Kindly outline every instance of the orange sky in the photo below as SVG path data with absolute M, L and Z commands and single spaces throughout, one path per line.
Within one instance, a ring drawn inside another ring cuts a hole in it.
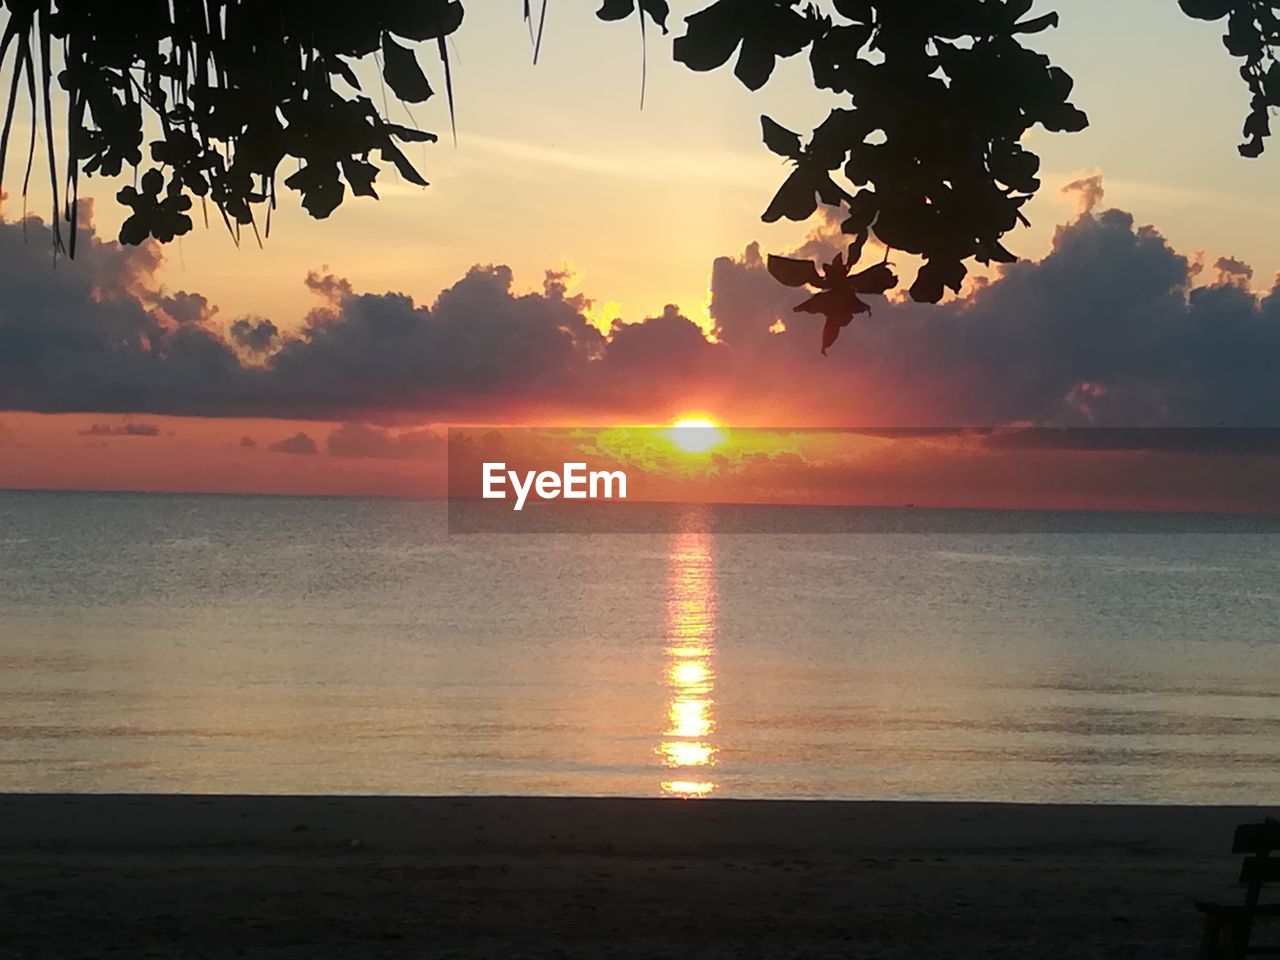
M 1005 274 L 981 271 L 960 302 L 929 309 L 876 299 L 873 313 L 845 332 L 829 358 L 817 354 L 818 320 L 791 311 L 805 293 L 780 287 L 764 272 L 767 253 L 828 257 L 844 240 L 825 223 L 763 225 L 758 217 L 786 171 L 758 142 L 761 112 L 808 130 L 832 104 L 811 90 L 803 62 L 787 61 L 766 90 L 752 96 L 726 71 L 696 76 L 670 61 L 669 38 L 650 37 L 646 109 L 638 111 L 639 38 L 584 11 L 551 8 L 541 64 L 532 67 L 518 10 L 472 11 L 455 40 L 460 141 L 421 147 L 415 158 L 433 184 L 423 191 L 386 177 L 380 203 L 352 198 L 327 222 L 310 221 L 291 196 L 283 200 L 265 247 L 234 247 L 221 229 L 200 229 L 169 247 L 118 248 L 117 182 L 86 181 L 86 231 L 79 261 L 53 268 L 39 224 L 18 225 L 19 202 L 5 204 L 0 229 L 0 486 L 417 496 L 442 493 L 445 471 L 439 432 L 449 423 L 549 424 L 664 423 L 698 412 L 734 426 L 904 426 L 1008 423 L 1272 426 L 1280 390 L 1262 359 L 1276 355 L 1280 305 L 1270 278 L 1280 267 L 1277 211 L 1256 201 L 1274 189 L 1274 156 L 1244 164 L 1233 151 L 1245 97 L 1213 26 L 1192 22 L 1158 0 L 1078 0 L 1041 42 L 1078 79 L 1075 97 L 1093 121 L 1080 136 L 1029 135 L 1043 159 L 1044 186 L 1010 245 L 1025 258 Z M 931 491 L 886 473 L 879 489 L 835 479 L 843 500 L 928 501 Z M 1105 172 L 1105 199 L 1081 215 L 1081 194 L 1060 187 L 1095 170 Z M 1160 19 L 1162 43 L 1147 49 L 1127 43 L 1149 16 Z M 429 100 L 412 122 L 444 130 L 445 107 Z M 272 334 L 260 352 L 234 335 L 237 321 Z M 39 214 L 48 200 L 37 184 L 27 205 Z M 673 4 L 674 36 L 686 9 Z
M 678 450 L 666 428 L 594 430 L 483 427 L 454 430 L 456 442 L 486 441 L 484 459 L 504 459 L 512 469 L 556 469 L 567 460 L 584 459 L 591 469 L 626 469 L 632 500 L 947 507 L 1153 510 L 1280 513 L 1280 456 L 1269 448 L 1249 452 L 1247 444 L 1269 440 L 1270 433 L 1238 432 L 1232 453 L 1199 450 L 1176 437 L 1167 449 L 1113 449 L 1134 442 L 1124 431 L 1113 441 L 1104 431 L 1024 432 L 1035 443 L 997 443 L 989 432 L 835 431 L 724 429 L 706 452 Z M 426 497 L 475 495 L 480 470 L 454 450 L 454 470 L 465 471 L 473 489 L 449 474 L 445 431 L 429 428 L 384 429 L 315 421 L 7 414 L 0 435 L 0 487 Z M 1140 434 L 1138 447 L 1163 442 L 1164 432 Z
M 69 414 L 53 415 L 6 413 L 0 416 L 0 488 L 301 494 L 306 495 L 439 496 L 444 493 L 445 467 L 443 457 L 359 457 L 330 455 L 326 438 L 341 425 L 321 422 Z M 316 439 L 318 452 L 311 454 L 273 451 L 270 447 L 301 432 Z M 147 435 L 124 434 L 130 424 L 147 429 Z

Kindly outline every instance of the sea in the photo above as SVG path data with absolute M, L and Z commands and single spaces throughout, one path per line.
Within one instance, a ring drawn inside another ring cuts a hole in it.
M 1267 804 L 1280 792 L 1280 534 L 1275 525 L 1171 517 L 1154 526 L 1140 515 L 1081 515 L 1080 526 L 1010 522 L 1008 512 L 972 512 L 957 526 L 941 510 L 906 529 L 848 522 L 852 508 L 828 508 L 828 522 L 793 525 L 788 507 L 683 506 L 655 512 L 645 532 L 451 533 L 443 501 L 0 491 L 0 791 L 946 799 L 1037 802 Z

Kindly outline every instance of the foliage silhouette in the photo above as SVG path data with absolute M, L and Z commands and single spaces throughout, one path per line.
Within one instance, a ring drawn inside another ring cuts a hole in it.
M 822 339 L 821 352 L 825 355 L 828 348 L 835 343 L 841 329 L 850 324 L 857 314 L 870 313 L 871 309 L 857 294 L 882 294 L 897 285 L 897 277 L 886 261 L 852 274 L 852 267 L 860 260 L 868 235 L 864 230 L 849 246 L 846 254 L 838 254 L 819 271 L 812 261 L 769 255 L 767 262 L 767 270 L 779 282 L 791 287 L 812 286 L 821 291 L 795 307 L 794 311 L 819 314 L 826 318 Z
M 1271 0 L 1178 0 L 1182 10 L 1191 17 L 1208 21 L 1227 20 L 1227 29 L 1223 42 L 1230 55 L 1244 60 L 1239 71 L 1250 93 L 1250 108 L 1243 125 L 1244 142 L 1238 146 L 1239 153 L 1244 157 L 1255 158 L 1263 152 L 1265 138 L 1270 135 L 1268 109 L 1280 106 L 1280 4 Z
M 133 210 L 119 232 L 121 242 L 137 244 L 151 236 L 164 243 L 191 230 L 192 197 L 214 204 L 235 236 L 244 225 L 257 230 L 256 208 L 266 207 L 266 229 L 276 200 L 278 170 L 287 156 L 298 160 L 301 167 L 284 181 L 314 217 L 326 217 L 343 201 L 348 187 L 354 195 L 375 197 L 378 168 L 370 159 L 375 152 L 413 184 L 427 184 L 399 147 L 400 142 L 435 141 L 437 135 L 391 123 L 362 90 L 349 61 L 378 57 L 383 81 L 402 102 L 422 102 L 434 94 L 412 48 L 399 41 L 435 41 L 449 80 L 446 39 L 462 22 L 463 8 L 459 0 L 366 0 L 358 6 L 335 5 L 320 12 L 310 0 L 134 0 L 126 17 L 117 6 L 89 0 L 5 0 L 6 24 L 0 40 L 0 64 L 13 60 L 0 153 L 1 176 L 21 84 L 45 131 L 56 245 L 63 244 L 59 219 L 69 224 L 69 252 L 73 255 L 80 174 L 118 176 L 125 167 L 147 167 L 139 186 L 121 189 L 117 200 Z M 53 137 L 52 50 L 57 41 L 63 65 L 56 78 L 67 99 L 65 155 L 59 165 Z M 29 182 L 37 123 L 33 121 L 24 192 Z
M 193 199 L 215 207 L 237 240 L 243 227 L 268 232 L 282 162 L 292 157 L 298 168 L 283 181 L 313 217 L 325 218 L 351 194 L 375 197 L 381 160 L 414 185 L 428 183 L 400 149 L 404 142 L 437 141 L 436 134 L 393 123 L 386 117 L 385 90 L 406 104 L 424 102 L 435 94 L 414 44 L 434 42 L 453 121 L 453 84 L 446 41 L 464 22 L 462 0 L 365 0 L 361 3 L 317 5 L 313 0 L 135 0 L 127 14 L 99 0 L 0 0 L 5 18 L 0 39 L 0 69 L 10 68 L 0 150 L 1 182 L 19 98 L 26 97 L 32 118 L 23 190 L 29 189 L 38 128 L 43 128 L 54 211 L 54 240 L 74 256 L 80 174 L 114 177 L 130 166 L 138 184 L 119 191 L 118 200 L 133 211 L 120 230 L 121 242 L 169 241 L 191 230 Z M 807 219 L 821 203 L 843 207 L 843 227 L 860 245 L 868 238 L 922 258 L 909 295 L 930 303 L 961 287 L 969 261 L 1006 263 L 1016 259 L 1002 241 L 1024 218 L 1021 208 L 1038 190 L 1039 157 L 1020 142 L 1031 127 L 1068 132 L 1084 129 L 1088 117 L 1070 101 L 1072 78 L 1022 41 L 1058 24 L 1057 13 L 1030 16 L 1033 0 L 831 0 L 834 15 L 792 0 L 715 0 L 685 18 L 686 32 L 674 41 L 674 59 L 699 72 L 726 66 L 752 91 L 766 85 L 778 61 L 807 51 L 814 86 L 845 99 L 805 140 L 768 116 L 762 119 L 765 146 L 794 165 L 765 212 L 764 221 Z M 1256 158 L 1269 134 L 1268 109 L 1280 105 L 1280 4 L 1269 0 L 1178 0 L 1187 16 L 1226 23 L 1225 47 L 1237 59 L 1251 99 L 1240 154 Z M 888 268 L 848 276 L 850 261 L 810 267 L 823 290 L 801 308 L 830 307 L 824 348 L 865 304 L 854 294 L 897 283 Z M 667 0 L 598 0 L 601 21 L 638 19 L 643 46 L 649 21 L 667 33 Z M 523 10 L 537 61 L 550 0 L 524 0 Z M 55 77 L 67 101 L 64 149 L 55 147 L 53 104 L 54 48 L 63 62 Z M 352 68 L 367 57 L 377 62 L 384 96 L 380 110 Z

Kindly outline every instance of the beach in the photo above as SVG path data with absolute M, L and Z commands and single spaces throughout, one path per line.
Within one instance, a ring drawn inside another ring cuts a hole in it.
M 1036 805 L 982 803 L 525 798 L 297 797 L 12 794 L 0 797 L 0 955 L 8 957 L 815 957 L 1164 957 L 1193 954 L 1199 937 L 1194 898 L 1236 897 L 1237 862 L 1229 853 L 1232 828 L 1269 812 L 1247 807 Z

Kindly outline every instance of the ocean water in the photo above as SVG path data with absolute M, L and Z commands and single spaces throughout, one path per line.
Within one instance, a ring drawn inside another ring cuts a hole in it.
M 1280 786 L 1280 535 L 1165 525 L 1158 534 L 1116 517 L 1077 533 L 1014 530 L 905 533 L 719 533 L 680 519 L 651 534 L 449 535 L 441 502 L 341 499 L 0 492 L 0 790 L 904 798 L 1125 802 L 1271 802 Z

